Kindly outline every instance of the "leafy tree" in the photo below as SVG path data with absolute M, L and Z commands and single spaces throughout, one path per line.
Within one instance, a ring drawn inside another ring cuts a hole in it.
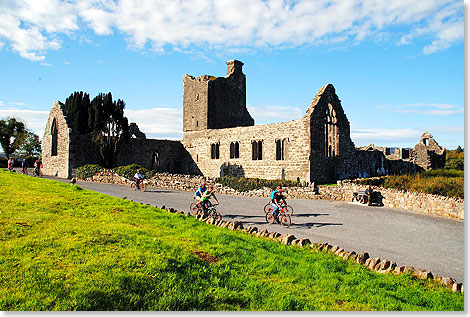
M 124 114 L 125 102 L 119 99 L 114 101 L 111 93 L 106 94 L 102 93 L 97 96 L 90 102 L 89 94 L 81 92 L 73 92 L 67 99 L 65 104 L 67 111 L 70 116 L 74 126 L 80 134 L 92 134 L 96 143 L 99 147 L 103 166 L 107 168 L 114 167 L 116 163 L 118 154 L 122 143 L 129 137 L 128 128 L 128 121 Z
M 125 102 L 119 99 L 116 103 L 113 99 L 111 92 L 107 94 L 102 93 L 95 97 L 91 103 L 92 110 L 89 111 L 89 124 L 93 126 L 93 132 L 95 136 L 95 140 L 99 146 L 101 157 L 104 167 L 109 168 L 114 167 L 116 164 L 118 154 L 123 142 L 129 138 L 128 127 L 128 121 L 124 114 Z
M 16 151 L 22 143 L 26 133 L 26 131 L 24 123 L 20 121 L 15 118 L 10 118 L 7 120 L 0 120 L 0 143 L 6 156 L 8 157 Z
M 88 121 L 89 114 L 89 110 L 91 106 L 89 94 L 81 92 L 75 92 L 66 99 L 65 106 L 69 115 L 70 115 L 74 126 L 76 130 L 77 129 L 79 133 L 84 134 L 92 132 L 92 127 L 89 126 Z
M 446 151 L 446 162 L 444 168 L 447 169 L 454 169 L 463 171 L 464 169 L 464 151 L 459 147 L 458 146 L 456 150 L 450 150 Z
M 26 131 L 22 144 L 19 147 L 17 151 L 19 155 L 24 156 L 39 156 L 41 153 L 41 143 L 39 139 L 39 136 L 32 132 L 28 131 Z

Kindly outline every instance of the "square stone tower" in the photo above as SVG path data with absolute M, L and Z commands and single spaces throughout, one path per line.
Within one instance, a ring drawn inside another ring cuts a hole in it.
M 243 73 L 242 69 L 243 63 L 237 60 L 230 60 L 226 62 L 227 66 L 227 75 L 224 77 L 217 77 L 206 75 L 195 77 L 185 74 L 184 79 L 183 122 L 183 132 L 206 130 L 204 129 L 219 129 L 236 127 L 241 126 L 254 126 L 254 120 L 251 116 L 246 108 L 246 77 Z

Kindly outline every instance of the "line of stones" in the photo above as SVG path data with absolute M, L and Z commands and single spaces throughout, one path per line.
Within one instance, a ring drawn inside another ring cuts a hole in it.
M 373 271 L 380 273 L 393 273 L 399 275 L 405 273 L 409 273 L 422 280 L 433 279 L 448 288 L 452 289 L 453 292 L 459 292 L 464 293 L 464 284 L 456 282 L 453 278 L 445 276 L 433 275 L 431 271 L 420 269 L 415 270 L 414 267 L 406 266 L 399 266 L 393 261 L 369 257 L 368 252 L 363 252 L 357 253 L 354 251 L 349 252 L 336 245 L 332 246 L 327 243 L 312 243 L 308 238 L 297 238 L 291 234 L 281 234 L 277 232 L 269 232 L 265 229 L 259 232 L 257 227 L 251 227 L 244 228 L 243 224 L 239 221 L 230 222 L 216 219 L 209 217 L 205 217 L 202 215 L 196 215 L 195 218 L 208 224 L 231 230 L 239 230 L 258 237 L 265 237 L 286 245 L 292 245 L 300 247 L 309 247 L 317 252 L 330 252 L 339 256 L 346 260 L 351 260 Z M 194 216 L 189 212 L 185 213 L 172 208 L 160 207 L 154 206 L 172 213 L 182 214 L 188 216 Z

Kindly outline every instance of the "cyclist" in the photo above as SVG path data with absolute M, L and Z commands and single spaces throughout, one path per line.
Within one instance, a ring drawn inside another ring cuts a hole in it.
M 23 174 L 27 174 L 28 163 L 25 158 L 24 160 L 23 158 L 22 165 L 22 172 Z
M 203 195 L 206 191 L 207 190 L 205 182 L 203 182 L 200 187 L 198 187 L 197 191 L 195 193 L 194 198 L 195 198 L 199 201 L 195 204 L 199 206 L 200 206 L 201 202 L 201 199 Z
M 139 170 L 138 168 L 134 176 L 134 180 L 136 184 L 138 190 L 139 188 L 140 190 L 140 184 L 143 180 L 143 176 L 141 174 L 140 168 Z
M 271 200 L 270 204 L 274 209 L 272 213 L 275 220 L 276 219 L 277 220 L 279 209 L 280 211 L 281 206 L 281 202 L 285 199 L 283 195 L 282 194 L 282 190 L 278 185 L 277 189 L 272 192 L 270 196 Z
M 208 203 L 210 198 L 213 197 L 217 203 L 218 204 L 219 204 L 218 200 L 215 195 L 213 187 L 213 185 L 211 185 L 210 184 L 209 189 L 206 190 L 202 196 L 200 201 L 202 206 L 203 211 L 206 212 L 207 206 Z
M 12 157 L 10 157 L 8 161 L 8 169 L 11 171 L 13 171 L 14 163 L 14 161 Z

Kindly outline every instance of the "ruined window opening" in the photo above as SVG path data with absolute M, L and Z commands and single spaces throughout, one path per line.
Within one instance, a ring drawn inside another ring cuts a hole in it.
M 239 142 L 231 142 L 230 147 L 230 159 L 235 159 L 239 158 Z
M 152 168 L 159 167 L 160 165 L 160 161 L 159 152 L 155 150 L 154 152 L 153 150 L 152 159 Z
M 428 139 L 423 139 L 423 142 L 425 146 L 428 146 Z
M 196 127 L 198 127 L 198 121 L 196 121 Z
M 55 118 L 54 118 L 52 123 L 51 132 L 52 139 L 51 150 L 51 156 L 57 156 L 58 154 L 58 131 L 57 122 Z
M 331 104 L 329 104 L 325 112 L 325 125 L 324 129 L 325 137 L 325 157 L 334 157 L 339 155 L 339 130 L 337 124 L 336 113 Z
M 211 159 L 219 159 L 219 151 L 220 143 L 215 143 L 211 144 Z
M 287 140 L 276 140 L 276 160 L 284 160 L 284 156 L 285 142 Z
M 262 160 L 262 141 L 252 141 L 252 160 Z
M 410 157 L 409 154 L 409 149 L 402 149 L 402 159 L 408 159 Z
M 199 99 L 199 94 L 196 94 L 196 101 L 200 100 Z

